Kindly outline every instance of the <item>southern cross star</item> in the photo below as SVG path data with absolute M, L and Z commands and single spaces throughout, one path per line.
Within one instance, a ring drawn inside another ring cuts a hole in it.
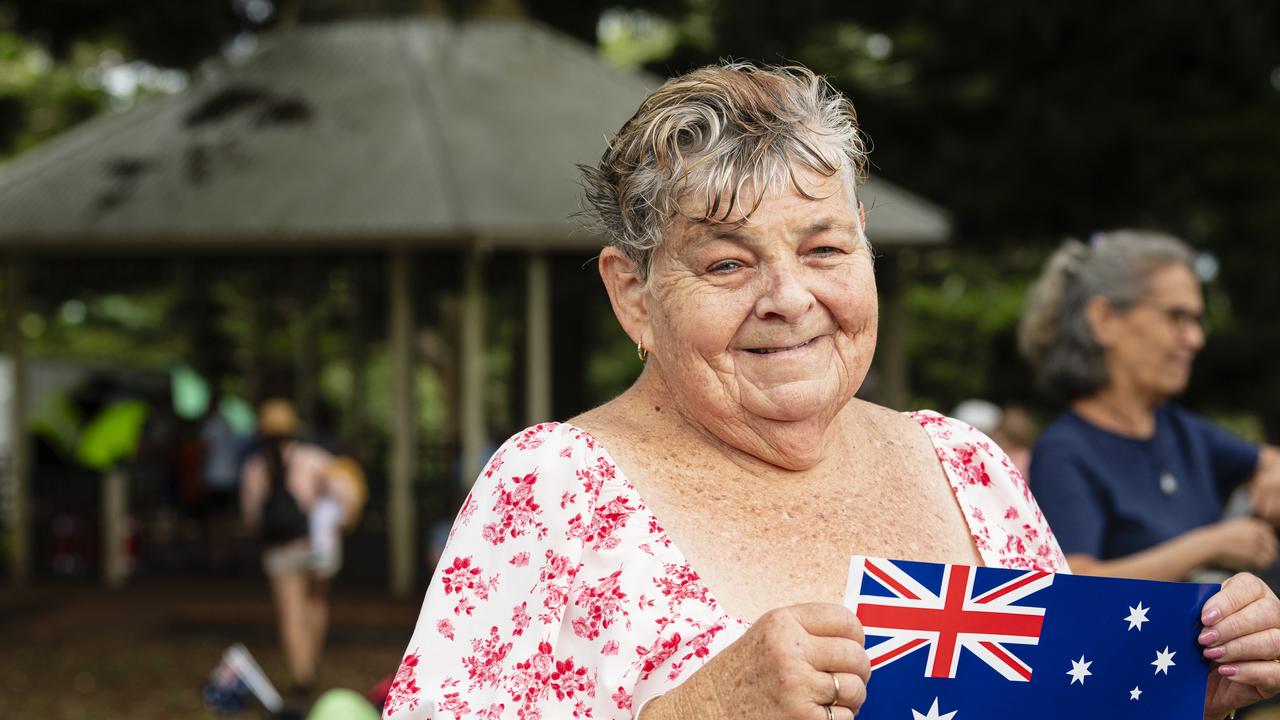
M 1125 619 L 1129 624 L 1128 630 L 1136 629 L 1142 631 L 1142 624 L 1149 621 L 1147 617 L 1147 613 L 1151 608 L 1144 608 L 1140 601 L 1136 607 L 1129 607 L 1130 614 Z
M 1066 673 L 1072 677 L 1071 684 L 1078 682 L 1083 685 L 1085 677 L 1092 675 L 1088 668 L 1092 665 L 1092 661 L 1085 661 L 1083 654 L 1079 661 L 1072 661 L 1072 669 Z
M 945 714 L 939 715 L 938 702 L 936 696 L 927 714 L 923 714 L 913 709 L 912 708 L 913 720 L 951 720 L 956 715 L 958 711 L 954 711 Z
M 1131 700 L 1139 700 L 1141 695 L 1143 691 L 1139 687 L 1135 686 L 1136 687 L 1129 692 Z
M 1168 646 L 1162 651 L 1157 651 L 1157 655 L 1156 660 L 1150 663 L 1156 667 L 1155 674 L 1163 673 L 1168 675 L 1168 668 L 1177 664 L 1172 660 L 1176 652 L 1169 652 Z

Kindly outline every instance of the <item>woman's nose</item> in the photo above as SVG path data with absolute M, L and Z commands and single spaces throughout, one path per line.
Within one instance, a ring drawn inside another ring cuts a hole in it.
M 778 318 L 789 321 L 797 319 L 810 309 L 814 301 L 813 295 L 806 283 L 802 267 L 797 263 L 780 263 L 769 267 L 762 276 L 763 286 L 756 304 L 755 313 L 760 319 Z
M 1196 322 L 1188 325 L 1184 330 L 1184 334 L 1185 342 L 1193 349 L 1197 351 L 1203 348 L 1206 343 L 1206 336 L 1203 324 Z

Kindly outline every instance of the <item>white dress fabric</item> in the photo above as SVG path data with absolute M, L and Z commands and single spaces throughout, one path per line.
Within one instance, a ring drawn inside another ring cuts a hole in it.
M 425 599 L 423 609 L 385 705 L 386 720 L 592 718 L 596 720 L 625 720 L 647 699 L 673 688 L 748 630 L 749 623 L 727 616 L 604 448 L 587 432 L 568 424 L 550 423 L 534 426 L 509 439 L 490 460 L 460 512 Z M 1023 478 L 994 443 L 970 426 L 928 411 L 911 413 L 931 438 L 985 565 L 1065 572 L 1066 562 Z

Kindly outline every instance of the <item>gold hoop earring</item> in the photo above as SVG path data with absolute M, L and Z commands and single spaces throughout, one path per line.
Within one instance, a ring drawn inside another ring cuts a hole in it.
M 644 346 L 642 341 L 637 343 L 636 349 L 637 355 L 641 362 L 647 362 L 649 352 Z

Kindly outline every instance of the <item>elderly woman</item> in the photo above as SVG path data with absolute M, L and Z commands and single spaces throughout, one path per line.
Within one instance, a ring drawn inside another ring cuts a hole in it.
M 1020 348 L 1036 370 L 1040 383 L 1070 405 L 1046 430 L 1033 449 L 1029 480 L 1073 571 L 1086 574 L 1182 581 L 1206 565 L 1235 570 L 1262 569 L 1277 559 L 1277 539 L 1271 523 L 1254 517 L 1223 518 L 1224 500 L 1236 487 L 1249 482 L 1255 511 L 1274 520 L 1280 515 L 1280 455 L 1275 447 L 1252 445 L 1169 401 L 1186 389 L 1194 358 L 1205 343 L 1202 294 L 1191 250 L 1175 238 L 1151 232 L 1119 231 L 1095 236 L 1089 245 L 1069 240 L 1053 255 L 1030 292 L 1020 329 Z M 1222 648 L 1209 648 L 1205 656 L 1221 660 Z
M 645 367 L 634 385 L 616 399 L 567 423 L 537 425 L 513 437 L 492 457 L 462 509 L 385 708 L 387 718 L 784 718 L 827 720 L 853 718 L 866 696 L 869 673 L 860 624 L 841 603 L 850 554 L 1065 571 L 1065 561 L 1025 486 L 993 444 L 971 428 L 933 413 L 899 414 L 854 398 L 874 352 L 878 309 L 871 260 L 855 191 L 865 156 L 849 102 L 807 70 L 732 66 L 699 69 L 658 88 L 614 137 L 597 167 L 584 169 L 587 194 L 609 240 L 598 265 L 614 309 Z M 1262 585 L 1245 577 L 1210 602 L 1223 640 L 1247 638 L 1232 658 L 1268 657 L 1268 663 L 1238 663 L 1243 682 L 1280 684 L 1279 650 L 1260 633 L 1280 619 Z M 1252 685 L 1233 685 L 1206 708 L 1214 717 L 1257 695 Z
M 1204 565 L 1246 570 L 1263 568 L 1276 559 L 1277 543 L 1273 526 L 1261 519 L 1244 517 L 1222 520 L 1224 499 L 1239 485 L 1250 482 L 1260 511 L 1276 515 L 1277 455 L 1275 448 L 1254 446 L 1170 402 L 1188 383 L 1193 359 L 1204 344 L 1203 303 L 1190 249 L 1174 238 L 1153 233 L 1122 231 L 1096 236 L 1090 247 L 1070 240 L 1059 249 L 1032 290 L 1020 330 L 1022 349 L 1036 368 L 1041 382 L 1071 404 L 1042 435 L 1032 454 L 1030 482 L 1075 572 L 1180 581 Z

